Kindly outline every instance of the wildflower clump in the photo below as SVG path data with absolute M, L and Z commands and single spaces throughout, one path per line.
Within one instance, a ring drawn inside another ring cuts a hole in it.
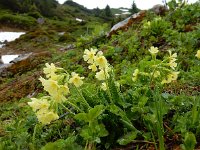
M 85 61 L 89 64 L 88 68 L 92 70 L 92 71 L 97 73 L 96 74 L 95 76 L 98 80 L 103 81 L 104 81 L 110 77 L 109 73 L 111 70 L 109 63 L 108 63 L 106 58 L 105 57 L 104 55 L 103 57 L 103 52 L 96 49 L 91 48 L 90 50 L 86 49 L 83 56 L 84 60 Z M 103 90 L 106 90 L 107 88 L 107 86 L 105 82 L 102 82 L 102 86 L 101 86 Z
M 148 78 L 144 81 L 148 80 L 150 82 L 156 81 L 157 82 L 163 84 L 171 83 L 173 81 L 177 80 L 179 72 L 175 71 L 175 70 L 177 66 L 176 60 L 177 62 L 177 53 L 173 53 L 173 55 L 171 50 L 168 51 L 169 55 L 162 60 L 157 59 L 156 56 L 159 52 L 159 50 L 157 47 L 153 47 L 153 46 L 148 50 L 152 56 L 152 60 L 148 61 L 141 65 L 142 70 L 136 69 L 135 70 L 132 76 L 132 80 L 135 82 L 140 76 L 144 80 L 144 78 Z
M 28 105 L 32 108 L 36 115 L 38 119 L 38 121 L 44 125 L 49 124 L 53 121 L 58 119 L 59 118 L 58 113 L 58 109 L 59 105 L 63 105 L 63 103 L 67 101 L 66 96 L 70 94 L 70 90 L 68 85 L 71 84 L 75 85 L 76 87 L 80 87 L 83 83 L 83 81 L 84 77 L 80 77 L 77 73 L 73 72 L 72 71 L 71 78 L 70 78 L 69 74 L 65 72 L 63 68 L 60 68 L 56 67 L 52 62 L 51 64 L 45 63 L 46 67 L 43 69 L 44 75 L 45 73 L 46 78 L 40 77 L 39 79 L 41 82 L 43 86 L 45 91 L 47 92 L 49 96 L 45 96 L 38 99 L 36 98 L 31 98 L 31 102 L 28 102 Z
M 39 99 L 33 98 L 31 98 L 32 101 L 27 103 L 29 104 L 28 105 L 32 107 L 33 111 L 35 112 L 39 122 L 41 122 L 43 125 L 50 124 L 50 122 L 51 122 L 58 119 L 59 117 L 57 113 L 55 112 L 54 111 L 54 110 L 50 108 L 50 104 L 49 97 L 44 97 Z

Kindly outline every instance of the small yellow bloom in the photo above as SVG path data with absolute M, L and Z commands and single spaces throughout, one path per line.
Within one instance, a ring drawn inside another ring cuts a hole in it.
M 172 76 L 172 80 L 174 80 L 172 81 L 177 80 L 179 72 L 172 72 L 171 74 Z
M 91 47 L 90 52 L 87 48 L 84 52 L 85 55 L 83 55 L 84 61 L 86 61 L 91 64 L 94 62 L 94 58 L 97 51 L 97 49 L 95 49 L 92 48 Z
M 59 69 L 56 67 L 55 66 L 52 62 L 50 65 L 48 63 L 44 64 L 46 65 L 46 68 L 43 69 L 43 71 L 46 75 L 47 78 L 51 78 L 51 79 L 55 80 L 59 77 L 54 73 Z
M 73 76 L 69 79 L 69 83 L 73 83 L 76 87 L 80 87 L 83 83 L 82 79 L 84 79 L 84 77 L 80 77 L 77 73 L 74 72 L 73 71 L 71 75 Z
M 105 82 L 103 82 L 101 86 L 101 89 L 105 91 L 107 90 L 107 86 Z
M 195 55 L 199 60 L 200 58 L 200 50 L 198 50 L 196 55 Z
M 98 57 L 103 56 L 103 52 L 102 51 L 98 51 L 96 55 Z
M 170 56 L 168 57 L 171 59 L 176 59 L 177 57 L 177 53 L 172 54 L 171 50 L 168 51 Z
M 132 80 L 135 82 L 137 79 L 139 73 L 139 69 L 135 69 L 134 71 Z
M 177 62 L 176 64 L 175 60 L 170 60 L 169 65 L 174 71 L 175 67 L 177 67 Z
M 41 81 L 43 86 L 44 86 L 44 90 L 46 90 L 51 96 L 55 96 L 56 95 L 59 88 L 58 82 L 54 80 L 50 79 L 46 80 L 43 78 L 41 76 L 39 80 Z
M 93 72 L 97 71 L 97 68 L 95 64 L 93 64 L 87 67 L 93 71 Z
M 153 75 L 154 78 L 156 78 L 160 76 L 160 72 L 159 71 L 155 71 Z
M 97 79 L 101 81 L 102 80 L 106 80 L 106 78 L 109 78 L 109 75 L 107 71 L 102 70 L 98 72 L 97 72 L 95 76 Z
M 153 54 L 157 54 L 159 51 L 157 47 L 151 46 L 149 50 L 150 53 Z
M 167 75 L 167 79 L 164 79 L 161 83 L 161 84 L 170 83 L 173 81 L 177 80 L 179 72 L 171 72 L 171 73 Z
M 32 106 L 33 111 L 36 112 L 37 110 L 44 109 L 48 109 L 50 105 L 47 99 L 43 98 L 41 99 L 31 98 L 32 101 L 30 102 L 28 102 L 28 104 L 31 108 Z
M 107 59 L 103 56 L 98 56 L 100 57 L 96 57 L 95 59 L 95 63 L 98 67 L 99 66 L 100 69 L 106 68 L 108 66 Z
M 39 122 L 40 122 L 44 125 L 50 124 L 52 121 L 59 119 L 59 117 L 57 113 L 55 113 L 52 111 L 42 109 L 40 110 L 36 113 L 36 117 L 37 116 Z
M 64 101 L 65 100 L 66 100 L 65 96 L 70 93 L 68 86 L 66 85 L 62 86 L 64 85 L 60 85 L 56 95 L 52 96 L 53 100 L 57 103 L 60 103 Z

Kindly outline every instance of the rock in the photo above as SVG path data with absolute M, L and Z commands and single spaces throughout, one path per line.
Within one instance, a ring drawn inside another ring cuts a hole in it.
M 154 12 L 155 14 L 160 15 L 165 15 L 165 14 L 168 10 L 168 8 L 167 7 L 160 4 L 156 4 L 158 5 L 154 5 L 150 10 Z
M 12 61 L 8 64 L 4 64 L 0 66 L 0 77 L 4 77 L 16 74 L 18 73 L 21 74 L 34 68 L 38 65 L 42 63 L 43 62 L 45 58 L 51 57 L 51 56 L 50 52 L 44 51 L 46 52 L 33 53 L 25 54 L 21 55 L 17 58 Z
M 42 25 L 43 24 L 45 23 L 45 19 L 43 18 L 38 18 L 37 21 L 37 23 Z
M 75 48 L 77 47 L 73 44 L 70 44 L 65 47 L 60 48 L 59 50 L 61 51 L 65 51 L 70 50 Z
M 120 22 L 113 26 L 107 36 L 107 37 L 111 37 L 112 35 L 117 33 L 117 31 L 122 30 L 127 30 L 131 25 L 140 21 L 145 17 L 146 13 L 146 12 L 147 11 L 143 10 L 139 12 L 135 14 L 134 14 L 128 18 Z

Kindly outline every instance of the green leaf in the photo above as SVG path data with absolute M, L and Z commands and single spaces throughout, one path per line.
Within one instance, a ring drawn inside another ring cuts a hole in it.
M 86 126 L 82 128 L 80 135 L 86 140 L 94 142 L 99 143 L 101 142 L 100 137 L 104 137 L 108 135 L 108 131 L 106 130 L 104 125 L 102 124 L 98 124 L 97 120 L 96 122 L 93 122 L 89 125 L 91 126 Z
M 139 107 L 144 107 L 148 100 L 148 97 L 144 96 L 140 97 L 140 98 L 138 103 Z
M 87 115 L 87 113 L 80 113 L 76 115 L 75 114 L 75 119 L 81 121 L 89 122 Z
M 197 142 L 196 143 L 196 138 L 194 134 L 191 132 L 187 132 L 185 135 L 184 144 L 182 146 L 183 149 L 186 150 L 194 150 L 195 146 Z
M 68 137 L 66 140 L 62 139 L 60 139 L 54 142 L 50 142 L 46 144 L 46 145 L 41 148 L 41 150 L 56 150 L 54 149 L 59 150 L 71 149 L 76 150 L 83 150 L 83 148 L 79 145 L 76 143 L 75 142 L 76 137 Z
M 131 132 L 125 135 L 116 141 L 121 145 L 126 145 L 134 140 L 137 136 L 137 132 Z
M 129 119 L 124 111 L 119 107 L 115 105 L 110 105 L 109 110 L 110 112 L 116 115 L 121 117 L 121 119 L 120 119 L 124 124 L 125 125 L 128 127 L 129 127 L 129 129 L 136 131 L 137 130 L 132 124 L 132 123 Z
M 96 119 L 99 115 L 103 113 L 104 109 L 104 105 L 98 105 L 94 107 L 95 108 L 90 109 L 87 116 L 89 121 L 92 121 Z

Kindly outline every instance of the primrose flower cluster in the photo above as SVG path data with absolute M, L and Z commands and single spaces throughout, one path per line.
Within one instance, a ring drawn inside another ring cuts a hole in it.
M 150 68 L 150 72 L 148 72 L 140 71 L 139 69 L 135 69 L 134 73 L 133 74 L 132 80 L 135 82 L 138 78 L 140 76 L 146 76 L 150 78 L 150 79 L 154 79 L 159 78 L 159 82 L 160 81 L 162 85 L 163 84 L 171 83 L 173 81 L 177 80 L 179 72 L 175 71 L 175 70 L 177 66 L 176 60 L 177 56 L 177 53 L 172 54 L 171 50 L 167 51 L 169 52 L 169 56 L 167 57 L 162 61 L 161 62 L 156 59 L 156 56 L 159 51 L 160 50 L 156 47 L 152 47 L 154 46 L 150 47 L 149 51 L 152 56 L 152 60 L 154 65 L 150 65 L 148 69 Z
M 47 62 L 46 66 L 43 70 L 44 74 L 45 74 L 47 79 L 40 77 L 39 79 L 44 87 L 44 90 L 48 92 L 49 96 L 45 96 L 37 99 L 38 98 L 31 98 L 32 101 L 27 103 L 32 107 L 32 108 L 34 112 L 35 112 L 39 122 L 40 122 L 44 125 L 48 124 L 53 121 L 58 119 L 59 118 L 57 110 L 58 110 L 58 105 L 61 104 L 66 101 L 66 97 L 70 92 L 70 90 L 68 86 L 70 83 L 77 87 L 81 86 L 83 83 L 82 79 L 85 79 L 72 71 L 71 78 L 69 78 L 69 73 L 58 73 L 64 71 L 64 69 L 62 68 L 55 67 L 55 66 L 52 62 L 50 66 Z
M 110 77 L 109 73 L 111 70 L 109 63 L 108 63 L 106 58 L 105 57 L 104 55 L 103 57 L 103 52 L 96 49 L 91 48 L 90 50 L 86 49 L 84 52 L 83 58 L 85 62 L 86 61 L 89 65 L 88 68 L 92 70 L 92 71 L 97 73 L 96 74 L 95 76 L 98 80 L 103 81 L 104 81 Z M 102 84 L 101 88 L 106 91 L 107 87 L 105 82 L 102 82 Z

